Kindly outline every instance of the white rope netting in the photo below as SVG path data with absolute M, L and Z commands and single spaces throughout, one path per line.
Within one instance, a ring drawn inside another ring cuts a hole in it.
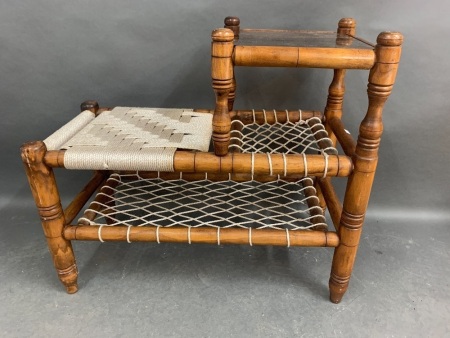
M 311 177 L 292 182 L 279 179 L 275 181 L 263 183 L 255 181 L 236 182 L 231 180 L 214 182 L 206 178 L 198 181 L 186 181 L 181 177 L 175 180 L 164 180 L 159 178 L 145 179 L 135 175 L 123 175 L 113 174 L 107 181 L 106 188 L 101 191 L 85 212 L 85 216 L 79 219 L 80 224 L 107 226 L 121 225 L 132 226 L 147 226 L 168 227 L 172 226 L 228 228 L 233 227 L 261 229 L 269 228 L 276 229 L 302 230 L 320 226 L 326 227 L 326 221 L 321 208 L 315 203 L 315 207 L 309 207 L 308 199 L 317 199 L 314 193 L 305 195 L 305 189 L 313 189 Z M 85 218 L 90 213 L 93 217 Z
M 238 120 L 233 120 L 232 125 L 230 150 L 236 150 L 245 153 L 265 153 L 304 154 L 317 154 L 318 152 L 329 155 L 338 153 L 319 118 L 314 117 L 296 122 L 289 121 L 282 123 L 277 121 L 273 124 L 257 124 L 253 110 L 254 122 L 250 124 L 245 124 Z M 263 110 L 264 116 L 266 112 Z M 274 116 L 277 116 L 275 112 Z
M 173 155 L 177 149 L 186 149 L 204 151 L 208 151 L 212 132 L 212 115 L 207 113 L 199 113 L 184 109 L 144 108 L 117 107 L 112 110 L 103 112 L 97 117 L 91 120 L 80 130 L 74 134 L 69 123 L 59 134 L 65 133 L 72 136 L 62 144 L 58 145 L 58 149 L 66 149 L 64 156 L 64 162 L 65 168 L 72 169 L 117 170 L 134 170 L 173 171 Z M 57 139 L 66 139 L 60 135 Z

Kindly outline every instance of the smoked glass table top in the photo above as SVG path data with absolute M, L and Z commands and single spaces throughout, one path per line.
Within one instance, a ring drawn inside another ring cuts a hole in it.
M 339 35 L 335 32 L 329 31 L 316 31 L 294 30 L 278 30 L 256 29 L 242 29 L 239 34 L 239 39 L 235 41 L 235 45 L 248 46 L 301 47 L 336 48 L 369 49 L 373 49 L 375 46 L 359 38 L 346 35 Z

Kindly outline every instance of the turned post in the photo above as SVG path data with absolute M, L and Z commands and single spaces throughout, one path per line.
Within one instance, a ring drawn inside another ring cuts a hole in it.
M 224 23 L 224 28 L 227 28 L 233 31 L 234 36 L 234 40 L 238 40 L 239 39 L 240 27 L 240 19 L 237 17 L 231 16 L 229 16 L 225 18 Z M 229 111 L 232 111 L 233 109 L 236 93 L 236 80 L 233 71 L 233 79 L 231 88 L 228 97 L 228 107 Z
M 329 87 L 327 101 L 324 111 L 324 122 L 325 128 L 334 146 L 336 146 L 336 138 L 329 123 L 326 123 L 334 118 L 341 119 L 343 111 L 343 103 L 345 91 L 345 79 L 346 69 L 334 69 L 334 73 L 332 81 Z M 347 34 L 354 35 L 356 30 L 356 21 L 351 18 L 344 18 L 339 21 L 338 25 L 336 43 L 338 45 L 347 44 L 351 43 L 351 38 L 347 37 Z M 315 185 L 315 187 L 318 193 L 320 204 L 325 210 L 326 206 L 318 179 Z
M 236 84 L 236 80 L 234 75 L 233 73 L 233 77 L 231 86 L 230 91 L 228 95 L 228 110 L 231 112 L 233 110 L 235 98 L 236 89 L 237 85 Z
M 353 267 L 359 242 L 366 210 L 378 160 L 378 150 L 383 129 L 382 118 L 383 107 L 391 92 L 394 84 L 400 58 L 403 37 L 400 33 L 390 32 L 384 32 L 378 35 L 376 49 L 376 62 L 370 72 L 369 77 L 368 90 L 369 106 L 365 117 L 361 123 L 355 152 L 353 157 L 354 169 L 349 178 L 345 195 L 339 229 L 340 244 L 335 250 L 333 259 L 332 268 L 329 284 L 331 302 L 339 303 L 348 287 L 349 281 Z
M 212 62 L 211 66 L 212 82 L 212 86 L 214 90 L 216 99 L 212 125 L 213 125 L 213 132 L 212 136 L 215 154 L 219 156 L 223 156 L 227 154 L 230 140 L 231 118 L 230 118 L 228 102 L 229 95 L 233 87 L 233 71 L 232 56 L 234 44 L 233 43 L 234 35 L 232 31 L 225 28 L 212 31 Z
M 21 148 L 21 154 L 29 184 L 40 216 L 43 229 L 58 277 L 65 287 L 68 293 L 74 293 L 78 290 L 77 281 L 77 269 L 75 259 L 70 241 L 66 240 L 63 236 L 63 232 L 65 224 L 65 219 L 53 171 L 51 167 L 47 166 L 44 161 L 45 154 L 47 150 L 45 144 L 41 141 L 25 143 Z
M 325 121 L 335 118 L 341 119 L 342 115 L 343 102 L 345 91 L 345 79 L 346 69 L 335 69 L 333 79 L 329 87 L 328 94 L 327 103 L 324 111 L 326 132 L 328 132 L 329 136 L 333 142 L 333 145 L 336 145 L 336 138 L 331 128 Z M 356 21 L 351 18 L 344 18 L 339 21 L 338 26 L 336 44 L 348 44 L 348 38 L 344 37 L 348 34 L 354 35 L 356 28 Z M 350 42 L 351 44 L 351 37 Z

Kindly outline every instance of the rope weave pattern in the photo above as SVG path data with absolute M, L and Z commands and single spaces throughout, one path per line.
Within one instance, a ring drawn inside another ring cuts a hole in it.
M 44 140 L 47 150 L 57 150 L 61 148 L 61 146 L 69 140 L 95 118 L 95 114 L 90 111 L 86 110 L 81 113 L 51 135 Z
M 319 225 L 326 226 L 325 218 L 320 207 L 308 208 L 308 199 L 317 199 L 317 195 L 306 197 L 304 193 L 306 188 L 302 183 L 307 181 L 312 183 L 312 178 L 304 178 L 295 182 L 288 182 L 281 179 L 265 183 L 254 181 L 238 182 L 230 180 L 226 181 L 214 182 L 206 178 L 199 181 L 187 181 L 181 178 L 174 180 L 163 180 L 159 178 L 145 179 L 135 175 L 123 175 L 113 174 L 107 181 L 108 190 L 114 192 L 106 197 L 109 202 L 101 203 L 94 200 L 84 214 L 94 213 L 92 220 L 85 217 L 79 219 L 80 224 L 100 225 L 99 236 L 101 241 L 101 227 L 118 225 L 135 226 L 157 226 L 157 242 L 159 227 L 181 226 L 192 227 L 200 227 L 205 226 L 217 228 L 218 245 L 220 242 L 220 228 L 238 227 L 249 229 L 249 242 L 251 246 L 251 229 L 262 229 L 267 228 L 289 230 L 300 230 L 309 229 Z M 311 216 L 312 208 L 321 212 Z M 190 232 L 188 232 L 188 242 L 190 242 Z M 99 195 L 107 195 L 101 191 Z M 308 189 L 314 189 L 311 185 Z
M 205 113 L 196 113 L 191 110 L 182 109 L 140 108 L 117 107 L 110 111 L 104 112 L 94 119 L 61 146 L 60 149 L 66 149 L 64 157 L 65 167 L 69 169 L 120 170 L 136 170 L 173 171 L 173 155 L 177 149 L 188 149 L 204 151 L 208 151 L 212 132 L 212 115 Z
M 297 122 L 292 122 L 288 120 L 285 124 L 277 121 L 273 124 L 257 124 L 254 116 L 254 122 L 250 124 L 244 124 L 239 120 L 232 121 L 231 142 L 229 149 L 246 153 L 270 153 L 299 154 L 315 154 L 318 152 L 325 153 L 330 155 L 338 153 L 337 149 L 333 147 L 332 142 L 319 118 L 315 117 Z

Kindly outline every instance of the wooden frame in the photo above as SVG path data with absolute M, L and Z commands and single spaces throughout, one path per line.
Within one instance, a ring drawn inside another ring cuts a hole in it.
M 235 17 L 226 17 L 224 29 L 215 30 L 212 34 L 212 77 L 213 87 L 216 93 L 216 101 L 214 133 L 214 143 L 216 156 L 226 156 L 228 146 L 229 114 L 234 114 L 232 110 L 235 95 L 236 85 L 234 74 L 234 66 L 301 67 L 332 68 L 334 72 L 325 109 L 324 125 L 333 143 L 339 143 L 347 156 L 351 157 L 354 169 L 349 175 L 343 206 L 337 197 L 329 177 L 324 179 L 318 178 L 316 186 L 322 205 L 328 207 L 340 239 L 340 245 L 335 249 L 330 280 L 330 298 L 332 302 L 338 303 L 347 289 L 355 258 L 378 158 L 378 150 L 382 132 L 382 115 L 384 104 L 392 91 L 400 59 L 403 36 L 396 32 L 383 32 L 378 35 L 377 44 L 373 45 L 355 36 L 356 23 L 354 19 L 344 18 L 339 21 L 335 45 L 350 46 L 353 38 L 373 46 L 373 50 L 340 49 L 304 47 L 256 46 L 232 46 L 242 33 L 239 19 Z M 360 125 L 360 130 L 357 142 L 355 142 L 342 123 L 343 101 L 345 90 L 345 69 L 370 69 L 368 87 L 369 106 L 366 114 Z
M 385 32 L 378 35 L 377 44 L 373 49 L 362 50 L 349 48 L 355 36 L 355 20 L 343 19 L 339 22 L 336 44 L 344 48 L 328 49 L 309 47 L 253 47 L 235 46 L 236 39 L 240 37 L 240 19 L 228 16 L 225 20 L 225 28 L 216 30 L 212 33 L 211 66 L 212 84 L 216 97 L 214 110 L 198 110 L 213 114 L 213 133 L 214 153 L 176 151 L 174 158 L 175 173 L 140 172 L 139 176 L 173 179 L 183 171 L 183 178 L 189 180 L 200 180 L 207 174 L 210 180 L 225 180 L 231 177 L 237 181 L 254 180 L 268 182 L 283 174 L 287 180 L 294 180 L 307 175 L 314 178 L 318 202 L 312 202 L 314 207 L 328 208 L 336 231 L 328 231 L 323 229 L 286 231 L 275 229 L 254 229 L 226 228 L 218 230 L 214 228 L 190 228 L 175 226 L 169 228 L 116 226 L 112 227 L 86 226 L 71 223 L 92 195 L 97 191 L 109 192 L 112 188 L 105 182 L 110 173 L 106 171 L 97 171 L 66 208 L 62 208 L 53 168 L 64 168 L 64 150 L 48 150 L 42 141 L 28 142 L 21 147 L 22 159 L 52 258 L 59 278 L 69 294 L 77 291 L 77 269 L 71 241 L 78 240 L 168 242 L 300 246 L 322 246 L 335 248 L 329 285 L 331 301 L 338 303 L 347 289 L 355 258 L 377 162 L 379 145 L 382 131 L 382 113 L 384 104 L 392 90 L 399 62 L 403 37 L 400 33 Z M 269 111 L 233 110 L 236 87 L 234 66 L 261 66 L 314 67 L 334 69 L 334 76 L 330 87 L 324 115 L 316 111 Z M 327 155 L 271 154 L 269 160 L 267 154 L 229 152 L 231 121 L 238 119 L 244 124 L 257 123 L 294 122 L 313 117 L 321 118 L 333 145 L 340 144 L 346 155 Z M 359 135 L 356 142 L 345 130 L 342 122 L 345 72 L 346 68 L 370 69 L 368 89 L 369 104 L 367 112 L 361 123 Z M 348 177 L 346 192 L 342 204 L 334 190 L 331 177 Z M 81 106 L 81 111 L 88 110 L 98 115 L 109 108 L 100 108 L 96 101 L 86 101 Z M 106 204 L 111 203 L 106 195 L 96 195 Z M 314 194 L 312 183 L 307 190 L 307 194 Z M 87 212 L 87 219 L 92 216 Z

